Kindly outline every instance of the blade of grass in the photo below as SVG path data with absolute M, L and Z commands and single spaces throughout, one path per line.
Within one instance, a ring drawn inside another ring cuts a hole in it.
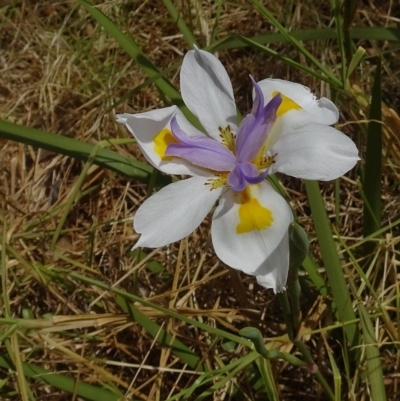
M 330 83 L 338 87 L 342 87 L 343 83 L 327 68 L 316 58 L 309 52 L 305 48 L 283 25 L 276 19 L 268 9 L 261 4 L 259 0 L 252 0 L 252 4 L 256 7 L 261 14 L 265 16 L 268 20 L 285 38 L 289 42 L 323 73 L 328 78 Z
M 241 371 L 244 369 L 259 357 L 259 354 L 255 351 L 253 351 L 248 354 L 226 365 L 221 368 L 206 372 L 200 375 L 193 383 L 193 384 L 176 394 L 168 398 L 167 401 L 182 400 L 191 399 L 188 397 L 192 396 L 193 392 L 201 386 L 211 382 L 214 382 L 216 378 L 219 378 L 226 374 L 235 370 Z
M 137 64 L 150 78 L 157 76 L 157 78 L 154 82 L 162 97 L 166 97 L 170 99 L 173 104 L 177 105 L 190 122 L 197 127 L 200 127 L 198 120 L 188 109 L 183 102 L 182 98 L 178 90 L 160 73 L 156 67 L 145 55 L 132 37 L 125 34 L 104 14 L 88 0 L 78 0 L 78 3 L 82 5 L 99 24 L 104 28 L 106 32 L 114 38 L 117 42 Z
M 328 295 L 328 290 L 325 282 L 321 275 L 318 271 L 318 266 L 314 260 L 308 255 L 305 260 L 304 260 L 302 265 L 305 271 L 307 272 L 308 276 L 311 280 L 316 288 L 322 296 L 325 299 Z
M 279 401 L 279 394 L 276 385 L 273 373 L 271 366 L 271 361 L 264 358 L 260 356 L 256 361 L 257 366 L 261 374 L 263 381 L 264 386 L 267 393 L 270 401 Z
M 19 393 L 22 401 L 28 401 L 34 399 L 30 391 L 28 397 L 28 391 L 29 387 L 26 382 L 25 372 L 24 372 L 20 349 L 18 339 L 18 335 L 16 331 L 11 334 L 10 339 L 9 345 L 7 346 L 7 350 L 13 352 L 13 361 L 15 368 L 18 384 Z
M 318 239 L 329 282 L 332 290 L 332 294 L 336 307 L 337 319 L 343 323 L 353 321 L 357 318 L 353 309 L 349 291 L 347 287 L 339 257 L 337 252 L 335 243 L 333 239 L 333 235 L 320 191 L 319 184 L 315 181 L 305 181 L 306 188 Z M 357 325 L 354 323 L 343 326 L 346 336 L 351 348 L 357 346 L 359 342 Z
M 382 209 L 381 202 L 381 188 L 382 168 L 381 164 L 382 154 L 382 132 L 381 91 L 381 61 L 379 58 L 376 70 L 372 92 L 372 96 L 369 116 L 370 120 L 367 132 L 367 145 L 364 170 L 364 176 L 362 184 L 365 197 L 363 216 L 363 235 L 365 237 L 380 229 Z M 367 252 L 374 248 L 373 243 L 366 243 L 366 250 Z
M 357 0 L 347 0 L 343 2 L 344 9 L 343 14 L 343 26 L 344 44 L 347 60 L 351 60 L 352 48 L 351 35 L 352 29 L 351 29 L 356 12 L 357 8 Z
M 324 341 L 327 352 L 331 365 L 333 376 L 335 401 L 341 401 L 341 386 L 342 382 L 341 375 L 340 371 L 336 363 L 332 350 L 329 345 L 324 334 L 322 334 L 323 341 Z
M 18 340 L 17 331 L 15 330 L 8 330 L 9 335 L 4 339 L 5 345 L 11 359 L 13 366 L 13 371 L 15 369 L 17 378 L 19 394 L 22 400 L 27 401 L 29 400 L 27 387 L 25 378 L 22 367 L 22 363 Z M 3 224 L 1 246 L 1 275 L 2 299 L 4 307 L 4 314 L 5 318 L 11 318 L 11 313 L 9 296 L 9 292 L 7 287 L 8 283 L 7 256 L 6 250 L 7 238 L 7 221 L 3 219 Z
M 350 38 L 356 40 L 374 40 L 396 42 L 400 42 L 400 29 L 379 27 L 356 27 L 351 29 L 350 34 Z M 337 33 L 335 29 L 329 28 L 323 28 L 319 29 L 306 29 L 298 31 L 294 31 L 290 32 L 290 35 L 299 41 L 332 40 L 337 39 Z M 209 51 L 215 51 L 240 48 L 248 46 L 248 44 L 239 39 L 239 35 L 230 35 L 225 38 L 213 43 L 208 48 Z M 288 42 L 289 41 L 285 36 L 280 33 L 269 33 L 248 38 L 246 38 L 260 44 L 268 44 Z
M 241 364 L 230 370 L 227 375 L 217 380 L 215 380 L 215 384 L 201 394 L 195 398 L 195 401 L 209 400 L 217 391 L 233 380 L 234 377 L 240 372 L 244 371 L 247 366 L 254 360 L 257 360 L 257 354 L 253 352 L 249 354 L 241 360 Z
M 366 52 L 366 50 L 362 47 L 358 47 L 357 51 L 354 54 L 351 60 L 348 68 L 347 73 L 346 81 L 347 81 L 352 73 L 359 64 Z
M 101 141 L 96 144 L 93 148 L 91 153 L 83 169 L 71 191 L 68 195 L 67 201 L 58 223 L 52 239 L 50 248 L 53 252 L 57 243 L 59 236 L 73 204 L 77 198 L 79 190 L 82 186 L 88 172 L 99 150 L 106 146 L 108 142 L 106 141 Z
M 168 332 L 138 309 L 130 302 L 117 296 L 116 302 L 126 311 L 130 314 L 134 321 L 138 323 L 141 326 L 163 346 L 171 348 L 173 354 L 180 358 L 182 362 L 189 365 L 190 367 L 199 371 L 206 371 L 207 367 L 203 362 L 203 358 L 197 355 L 184 344 Z
M 333 13 L 335 20 L 337 36 L 337 40 L 339 48 L 341 61 L 341 68 L 342 86 L 344 86 L 346 81 L 347 73 L 347 63 L 351 57 L 350 52 L 346 58 L 346 55 L 344 37 L 342 16 L 340 12 L 341 0 L 330 0 L 332 9 L 333 9 Z M 351 46 L 350 49 L 351 52 Z
M 163 2 L 165 6 L 170 14 L 172 18 L 174 23 L 175 23 L 182 34 L 185 40 L 191 48 L 194 45 L 196 45 L 196 41 L 194 36 L 191 30 L 190 30 L 181 16 L 181 14 L 175 7 L 172 1 L 170 0 L 163 0 Z
M 361 319 L 361 325 L 364 339 L 367 367 L 368 381 L 372 400 L 386 401 L 387 400 L 384 382 L 384 376 L 381 363 L 379 348 L 377 344 L 372 323 L 367 311 L 363 304 L 359 304 L 358 307 Z
M 143 70 L 149 77 L 160 74 L 155 66 L 144 54 L 133 38 L 123 33 L 106 15 L 102 13 L 98 7 L 93 5 L 91 1 L 87 0 L 78 0 L 78 3 L 83 6 L 90 15 L 104 28 L 106 32 L 114 38 L 117 42 L 127 53 Z M 161 92 L 172 100 L 175 105 L 184 106 L 179 92 L 176 89 L 166 78 L 161 76 L 154 83 Z
M 199 328 L 220 337 L 230 340 L 248 347 L 252 344 L 247 340 L 241 337 L 220 329 L 215 328 L 183 315 L 173 310 L 168 309 L 141 298 L 138 296 L 131 294 L 100 281 L 82 275 L 71 271 L 59 269 L 60 274 L 64 274 L 72 278 L 97 287 L 117 294 L 124 298 L 134 302 L 138 302 L 153 309 L 161 312 L 167 316 L 175 318 L 195 327 Z
M 224 0 L 217 0 L 217 7 L 215 15 L 214 23 L 211 35 L 210 42 L 210 43 L 214 43 L 216 35 L 217 35 L 217 31 L 219 24 L 222 9 L 223 1 Z
M 0 137 L 33 146 L 41 148 L 78 159 L 86 161 L 96 145 L 76 140 L 71 138 L 16 124 L 6 121 L 0 119 Z M 149 165 L 139 162 L 131 158 L 127 158 L 120 155 L 116 152 L 108 149 L 99 149 L 94 160 L 95 164 L 136 179 L 143 182 L 147 181 L 152 169 Z
M 243 36 L 238 36 L 238 39 L 242 41 L 252 47 L 273 57 L 283 61 L 288 65 L 297 69 L 303 71 L 320 80 L 328 82 L 330 84 L 334 85 L 331 80 L 327 77 L 316 72 L 308 67 L 301 64 L 293 60 L 289 57 L 283 56 L 276 51 Z
M 82 382 L 77 382 L 73 379 L 60 374 L 57 374 L 32 364 L 23 362 L 22 367 L 24 374 L 26 377 L 44 382 L 56 388 L 72 393 L 75 391 L 77 395 L 91 401 L 107 400 L 108 401 L 117 401 L 121 400 L 122 394 L 116 394 L 104 389 Z M 11 361 L 3 355 L 0 354 L 0 367 L 7 369 L 13 369 Z

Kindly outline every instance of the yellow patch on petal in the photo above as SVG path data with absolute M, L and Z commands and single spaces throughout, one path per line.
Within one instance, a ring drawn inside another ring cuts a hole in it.
M 249 187 L 248 187 L 239 194 L 240 204 L 238 212 L 239 218 L 239 223 L 236 228 L 237 235 L 238 234 L 248 233 L 254 230 L 260 231 L 265 229 L 270 226 L 274 220 L 271 211 L 265 207 L 261 205 L 258 199 L 254 198 L 251 193 Z
M 164 128 L 155 136 L 153 140 L 154 144 L 154 151 L 159 155 L 162 160 L 170 160 L 173 158 L 165 155 L 168 145 L 172 143 L 178 143 L 178 142 L 175 138 L 172 133 L 169 129 Z
M 279 117 L 283 115 L 287 112 L 291 110 L 299 110 L 303 108 L 300 106 L 294 101 L 288 97 L 283 94 L 275 90 L 272 94 L 273 97 L 280 93 L 280 94 L 282 98 L 282 102 L 277 111 L 277 116 Z

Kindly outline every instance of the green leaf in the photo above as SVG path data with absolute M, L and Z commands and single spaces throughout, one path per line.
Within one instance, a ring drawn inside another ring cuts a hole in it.
M 339 257 L 336 248 L 330 223 L 320 191 L 318 182 L 314 181 L 305 181 L 307 192 L 317 236 L 331 289 L 336 308 L 337 317 L 340 322 L 345 323 L 357 320 L 352 305 L 350 294 L 347 287 Z M 359 334 L 356 322 L 344 325 L 344 331 L 351 348 L 357 346 L 359 342 Z
M 346 81 L 347 81 L 352 73 L 359 64 L 366 52 L 366 50 L 362 47 L 358 47 L 357 51 L 354 54 L 350 62 L 347 73 Z
M 356 27 L 351 29 L 349 35 L 352 40 L 375 40 L 396 42 L 400 42 L 400 29 L 379 27 Z M 300 41 L 333 40 L 337 39 L 337 33 L 335 29 L 329 28 L 321 28 L 319 29 L 307 29 L 296 31 L 291 31 L 290 36 Z M 239 48 L 249 46 L 249 44 L 240 39 L 240 35 L 230 35 L 225 38 L 212 44 L 208 48 L 209 51 L 215 51 Z M 267 33 L 269 34 L 257 35 L 248 39 L 262 45 L 268 44 L 290 42 L 285 36 L 280 33 Z
M 163 2 L 171 16 L 174 22 L 182 34 L 185 40 L 191 48 L 192 46 L 196 44 L 196 41 L 194 36 L 192 32 L 188 27 L 182 17 L 180 12 L 176 9 L 172 1 L 170 0 L 163 0 Z
M 113 22 L 88 0 L 78 0 L 78 3 L 82 5 L 100 25 L 104 28 L 107 33 L 113 37 L 116 41 L 137 64 L 150 78 L 158 77 L 154 82 L 161 94 L 169 98 L 173 104 L 177 105 L 190 122 L 197 127 L 199 127 L 198 119 L 191 113 L 185 105 L 179 92 L 170 82 L 167 78 L 163 76 L 156 67 L 141 50 L 133 38 L 122 32 Z
M 77 381 L 69 377 L 49 371 L 32 364 L 23 362 L 22 365 L 23 372 L 26 377 L 46 383 L 58 389 L 60 389 L 84 398 L 89 401 L 98 401 L 102 400 L 113 401 L 117 401 L 121 400 L 122 394 L 117 394 L 113 393 L 108 390 L 82 382 Z M 0 354 L 0 367 L 7 369 L 13 370 L 13 366 L 10 360 Z
M 197 355 L 188 347 L 155 322 L 149 318 L 131 303 L 121 297 L 117 297 L 116 302 L 125 310 L 130 314 L 134 321 L 135 321 L 146 330 L 149 334 L 155 338 L 157 342 L 166 347 L 171 348 L 172 353 L 182 360 L 186 364 L 187 364 L 192 368 L 201 371 L 207 370 L 207 366 L 203 364 L 203 358 Z
M 335 86 L 341 87 L 345 84 L 339 80 L 336 76 L 315 57 L 304 47 L 302 43 L 293 36 L 273 15 L 259 0 L 252 0 L 252 2 L 261 14 L 265 16 L 268 20 L 285 38 L 289 42 L 325 75 L 328 81 Z
M 84 142 L 71 138 L 16 124 L 2 120 L 0 120 L 0 137 L 51 151 L 85 161 L 88 160 L 96 145 Z M 127 158 L 122 156 L 116 152 L 105 148 L 101 148 L 97 152 L 92 163 L 119 173 L 136 179 L 143 182 L 147 181 L 152 168 L 146 164 L 137 161 L 132 158 Z
M 381 363 L 379 348 L 375 337 L 373 325 L 366 309 L 363 304 L 359 304 L 358 308 L 360 313 L 362 330 L 363 334 L 365 351 L 367 366 L 368 383 L 369 385 L 371 396 L 371 400 L 387 401 L 384 380 L 384 376 Z

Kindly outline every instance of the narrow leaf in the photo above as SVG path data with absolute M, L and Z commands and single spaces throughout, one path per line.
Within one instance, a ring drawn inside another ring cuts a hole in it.
M 384 381 L 384 376 L 381 363 L 379 347 L 378 347 L 374 332 L 373 325 L 366 309 L 363 304 L 359 304 L 358 308 L 360 313 L 362 330 L 363 334 L 367 366 L 368 382 L 371 394 L 371 400 L 387 401 Z
M 2 120 L 0 120 L 0 137 L 44 149 L 75 158 L 86 162 L 96 145 L 84 142 L 71 138 L 16 124 Z M 146 182 L 152 170 L 150 166 L 137 161 L 132 158 L 126 158 L 114 151 L 102 148 L 96 153 L 93 163 L 98 165 L 144 182 Z
M 122 395 L 113 393 L 105 389 L 82 382 L 78 382 L 69 377 L 46 370 L 38 366 L 28 363 L 23 362 L 22 365 L 23 371 L 25 376 L 48 384 L 54 387 L 68 392 L 72 394 L 73 393 L 80 397 L 84 397 L 86 400 L 93 401 L 105 400 L 110 401 L 117 401 L 121 400 Z M 7 358 L 0 354 L 0 367 L 13 370 L 12 364 Z
M 320 247 L 328 278 L 332 291 L 333 299 L 336 305 L 337 319 L 343 323 L 356 320 L 356 316 L 352 306 L 352 302 L 350 296 L 346 283 L 340 261 L 333 238 L 333 234 L 330 225 L 330 223 L 320 191 L 319 184 L 315 181 L 305 181 L 309 201 L 311 208 L 314 223 Z M 358 345 L 358 331 L 356 323 L 352 323 L 344 325 L 344 331 L 351 348 Z

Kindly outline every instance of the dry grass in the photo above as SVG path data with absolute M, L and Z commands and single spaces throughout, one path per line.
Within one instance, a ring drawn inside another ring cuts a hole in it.
M 132 228 L 132 217 L 146 196 L 146 186 L 97 167 L 91 168 L 72 208 L 66 211 L 65 205 L 78 180 L 84 164 L 70 158 L 0 139 L 0 215 L 7 225 L 0 229 L 9 249 L 6 270 L 1 278 L 6 285 L 0 301 L 0 317 L 24 318 L 26 322 L 0 346 L 1 354 L 37 365 L 87 383 L 118 388 L 128 399 L 163 400 L 194 382 L 199 374 L 157 343 L 129 314 L 123 300 L 114 293 L 75 279 L 66 272 L 73 272 L 93 278 L 203 322 L 235 333 L 246 325 L 259 326 L 274 345 L 290 353 L 292 345 L 284 336 L 285 330 L 279 305 L 272 293 L 261 289 L 252 277 L 236 274 L 221 264 L 210 249 L 209 220 L 181 243 L 149 253 L 145 261 L 139 262 L 128 251 L 137 238 Z M 145 80 L 145 76 L 118 47 L 75 2 L 29 1 L 0 2 L 0 118 L 90 142 L 128 135 L 114 121 L 115 112 L 139 112 L 163 106 L 158 93 L 151 85 L 114 108 L 122 97 Z M 399 298 L 399 227 L 389 227 L 380 240 L 376 257 L 369 262 L 368 277 L 379 299 L 364 298 L 371 313 L 379 312 L 381 303 L 391 320 L 375 319 L 375 330 L 380 346 L 388 395 L 391 400 L 400 399 L 399 355 L 394 343 L 398 345 L 399 317 L 394 305 Z M 187 47 L 161 2 L 145 1 L 103 3 L 102 10 L 133 35 L 148 57 L 162 70 L 181 58 Z M 220 57 L 232 78 L 240 109 L 245 113 L 250 106 L 249 72 L 259 79 L 270 76 L 286 78 L 306 84 L 321 95 L 329 95 L 328 87 L 314 79 L 254 51 L 243 49 L 220 53 Z M 360 264 L 365 263 L 361 257 L 362 202 L 357 181 L 354 173 L 342 180 L 340 210 L 336 210 L 332 182 L 322 186 L 327 209 L 340 231 L 340 237 L 352 251 Z M 137 308 L 202 356 L 211 369 L 248 352 L 238 347 L 233 354 L 210 334 L 137 303 Z M 384 164 L 383 193 L 385 227 L 399 218 L 399 160 L 398 119 L 388 116 L 385 127 L 386 147 L 390 163 Z M 324 300 L 313 292 L 303 300 L 304 330 L 322 330 L 335 354 L 340 369 L 344 372 L 340 333 L 332 328 L 334 320 Z M 220 37 L 233 32 L 252 36 L 271 28 L 245 1 L 224 4 L 217 32 Z M 310 373 L 280 362 L 273 365 L 282 400 L 324 399 Z M 297 2 L 287 13 L 288 2 L 268 2 L 288 28 L 301 29 L 329 23 L 328 1 L 318 9 L 312 1 Z M 209 2 L 178 2 L 187 21 L 191 19 L 195 35 L 206 45 L 214 25 L 216 6 Z M 305 190 L 299 181 L 284 179 L 285 187 L 301 223 L 311 235 L 314 255 L 319 256 Z M 398 61 L 386 43 L 384 99 L 389 108 L 400 111 Z M 371 25 L 398 24 L 389 2 L 378 9 L 364 1 L 355 22 Z M 31 379 L 29 392 L 38 400 L 79 400 L 77 396 Z M 0 393 L 9 394 L 3 399 L 20 399 L 22 380 L 14 371 L 0 368 Z M 325 375 L 330 376 L 331 369 L 323 337 L 314 333 L 308 344 Z M 352 107 L 344 108 L 342 121 L 355 122 L 342 129 L 351 134 L 362 133 L 366 126 L 359 122 L 365 109 L 352 103 Z M 242 372 L 211 399 L 218 400 L 230 399 L 226 392 L 234 382 L 249 399 L 258 399 L 250 381 Z M 338 49 L 319 42 L 308 42 L 310 50 L 324 58 L 327 65 L 337 66 Z M 368 400 L 365 380 L 360 369 L 353 400 Z M 51 251 L 53 233 L 63 212 L 69 214 L 55 249 Z M 370 93 L 371 71 L 366 71 L 357 81 L 365 93 Z M 115 147 L 119 152 L 144 160 L 134 145 Z M 348 253 L 343 258 L 346 275 L 358 277 Z M 287 55 L 298 56 L 285 44 L 277 44 L 276 49 Z M 161 272 L 151 272 L 147 260 L 160 261 Z M 354 289 L 362 299 L 365 283 L 356 279 Z M 175 71 L 168 76 L 178 85 L 178 75 Z M 0 338 L 9 327 L 0 327 Z M 364 43 L 372 55 L 375 48 Z M 343 104 L 343 94 L 336 94 Z

